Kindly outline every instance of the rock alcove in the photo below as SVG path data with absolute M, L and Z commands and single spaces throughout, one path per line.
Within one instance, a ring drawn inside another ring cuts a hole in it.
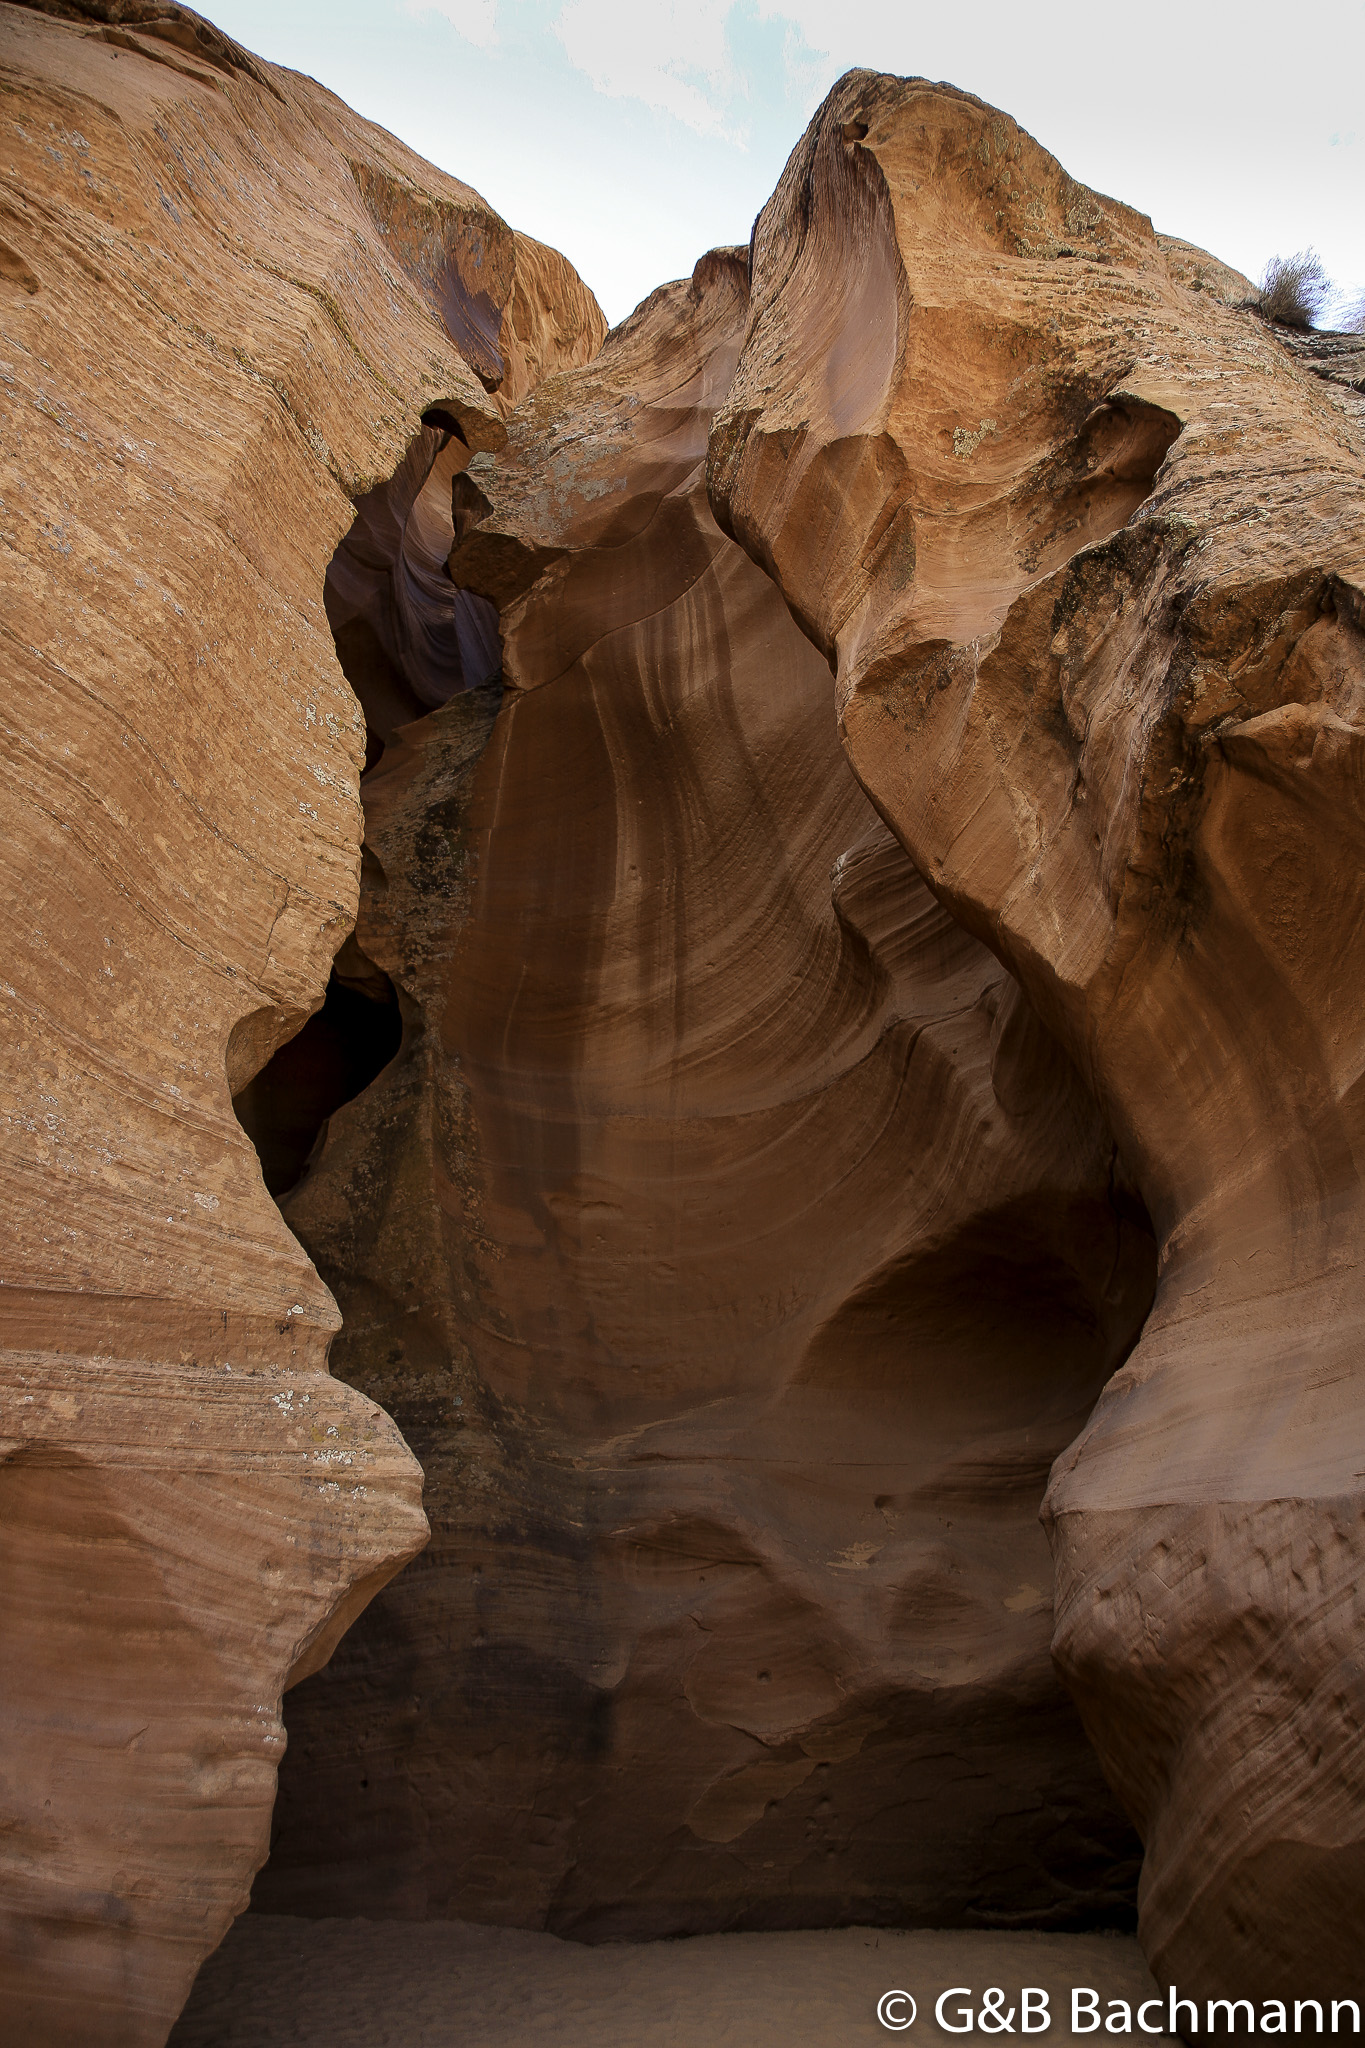
M 392 1910 L 544 1927 L 590 1940 L 762 1927 L 918 1922 L 1085 1927 L 1131 1923 L 1139 1851 L 1050 1668 L 1050 1562 L 1037 1515 L 1050 1468 L 1135 1340 L 1154 1285 L 1151 1226 L 1076 1072 L 988 951 L 948 919 L 849 775 L 837 743 L 829 671 L 766 578 L 714 524 L 704 490 L 707 437 L 733 371 L 748 309 L 748 260 L 722 250 L 509 416 L 507 448 L 480 458 L 430 418 L 390 481 L 366 496 L 328 574 L 328 617 L 372 736 L 361 907 L 349 954 L 400 991 L 404 1050 L 333 1121 L 283 1211 L 343 1308 L 335 1368 L 392 1412 L 423 1463 L 432 1545 L 288 1703 L 289 1742 L 258 1910 L 357 1914 L 381 1883 Z M 1137 471 L 1170 441 L 1105 414 L 1069 462 L 1122 524 Z

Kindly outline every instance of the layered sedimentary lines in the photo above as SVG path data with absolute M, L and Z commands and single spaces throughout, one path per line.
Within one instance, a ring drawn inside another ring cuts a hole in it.
M 375 217 L 374 182 L 459 231 L 447 255 L 464 280 L 485 276 L 511 378 L 552 357 L 559 327 L 591 346 L 594 308 L 578 283 L 558 314 L 537 296 L 557 260 L 531 246 L 527 279 L 513 234 L 470 190 L 440 176 L 307 81 L 272 73 L 185 10 L 91 4 L 0 11 L 5 159 L 0 361 L 8 396 L 3 488 L 6 798 L 3 1164 L 7 1252 L 1 1297 L 0 1600 L 7 1763 L 0 1833 L 0 1997 L 9 2037 L 29 2043 L 158 2043 L 266 1852 L 284 1685 L 317 1667 L 353 1614 L 425 1538 L 418 1467 L 385 1413 L 325 1370 L 336 1307 L 270 1200 L 230 1099 L 318 1005 L 357 902 L 363 724 L 336 661 L 323 603 L 324 573 L 360 492 L 392 470 L 431 405 L 475 448 L 501 439 L 503 408 Z
M 1004 959 L 1092 1083 L 1157 1223 L 1164 1264 L 1152 1322 L 1051 1487 L 1061 1664 L 1110 1776 L 1146 1837 L 1142 1937 L 1162 1979 L 1282 1997 L 1306 1982 L 1360 1991 L 1360 1953 L 1347 1877 L 1362 1857 L 1358 1593 L 1365 1433 L 1355 1367 L 1362 1319 L 1359 1198 L 1361 695 L 1365 682 L 1365 440 L 1358 394 L 1237 306 L 1250 290 L 1125 209 L 1078 186 L 1005 116 L 944 88 L 852 73 L 821 110 L 754 234 L 754 322 L 711 444 L 712 503 L 835 661 L 849 760 L 941 900 Z
M 819 111 L 745 251 L 716 250 L 611 335 L 572 267 L 304 80 L 270 70 L 178 5 L 57 0 L 0 10 L 5 132 L 0 351 L 12 422 L 3 475 L 7 1078 L 0 1137 L 10 1252 L 0 1293 L 0 1707 L 12 1750 L 0 1830 L 0 1999 L 25 2042 L 157 2043 L 264 1856 L 286 1685 L 299 1680 L 264 1907 L 494 1920 L 592 1937 L 866 1921 L 1097 1923 L 1124 1912 L 1142 1833 L 1141 1935 L 1157 1978 L 1200 1996 L 1361 1996 L 1361 1204 L 1365 407 L 1351 338 L 1277 339 L 1230 271 L 1078 184 L 1009 119 L 952 88 L 851 73 Z M 320 1670 L 341 1632 L 425 1537 L 418 1468 L 434 1539 Z
M 1131 1845 L 1049 1668 L 1050 1564 L 1036 1516 L 1048 1469 L 1137 1331 L 1149 1297 L 1151 1246 L 1139 1205 L 1115 1190 L 1113 1148 L 1070 1067 L 989 952 L 948 919 L 859 791 L 839 752 L 828 671 L 767 580 L 715 526 L 703 488 L 707 430 L 731 379 L 749 309 L 743 252 L 719 251 L 647 302 L 586 369 L 548 379 L 509 419 L 506 451 L 474 458 L 454 483 L 453 581 L 499 604 L 506 695 L 469 691 L 394 733 L 364 785 L 368 854 L 356 940 L 399 990 L 407 1023 L 401 1056 L 345 1111 L 285 1211 L 343 1305 L 340 1369 L 392 1409 L 424 1463 L 434 1544 L 290 1705 L 290 1753 L 260 1905 L 325 1910 L 461 1914 L 601 1936 L 870 1919 L 1095 1921 L 1126 1910 Z

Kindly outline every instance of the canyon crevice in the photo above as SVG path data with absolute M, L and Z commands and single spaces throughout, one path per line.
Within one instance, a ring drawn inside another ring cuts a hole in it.
M 3 1154 L 10 1250 L 0 1287 L 1 2000 L 26 2043 L 159 2044 L 203 1959 L 239 1911 L 485 1920 L 598 1942 L 741 1928 L 1138 1924 L 1156 1980 L 1199 1996 L 1363 1996 L 1356 1922 L 1364 1844 L 1360 1334 L 1365 414 L 1354 341 L 1276 335 L 1227 268 L 1076 182 L 1007 116 L 948 86 L 851 72 L 817 112 L 745 249 L 715 249 L 611 332 L 572 266 L 307 79 L 262 63 L 172 0 L 0 1 L 8 172 L 0 181 L 6 806 Z
M 749 317 L 745 252 L 718 251 L 646 302 L 587 367 L 550 378 L 509 418 L 506 449 L 467 460 L 452 482 L 451 627 L 479 600 L 499 607 L 504 695 L 474 686 L 396 732 L 363 783 L 367 854 L 356 943 L 404 1003 L 404 1050 L 367 1093 L 332 1117 L 324 1147 L 283 1208 L 343 1307 L 337 1368 L 393 1413 L 423 1462 L 434 1543 L 290 1706 L 290 1746 L 260 1906 L 307 1913 L 362 1912 L 377 1878 L 402 1912 L 508 1921 L 596 1939 L 910 1918 L 1082 1925 L 1124 1914 L 1134 1873 L 1130 1841 L 1050 1669 L 1049 1559 L 1036 1516 L 1047 1472 L 1134 1339 L 1150 1299 L 1152 1242 L 1084 1089 L 992 955 L 945 917 L 842 763 L 826 668 L 767 580 L 715 526 L 705 495 L 706 443 Z M 359 677 L 372 726 L 395 692 Z

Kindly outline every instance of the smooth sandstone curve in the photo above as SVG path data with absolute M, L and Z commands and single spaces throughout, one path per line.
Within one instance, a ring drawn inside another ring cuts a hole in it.
M 1047 1509 L 1057 1571 L 1057 1658 L 1106 1769 L 1145 1838 L 1140 1933 L 1158 1979 L 1218 1994 L 1359 1996 L 1365 1983 L 1358 1924 L 1365 1858 L 1361 1587 L 1365 1412 L 1357 1359 L 1365 1316 L 1360 1169 L 1365 1054 L 1362 751 L 1365 740 L 1365 430 L 1358 392 L 1320 379 L 1248 310 L 1246 282 L 1074 180 L 1008 117 L 951 88 L 857 72 L 841 80 L 810 125 L 752 239 L 754 309 L 734 384 L 710 440 L 710 493 L 719 520 L 769 572 L 833 668 L 848 760 L 941 901 L 1009 967 L 1091 1084 L 1157 1225 L 1162 1274 L 1142 1341 L 1053 1475 Z
M 356 683 L 386 747 L 363 783 L 367 843 L 357 941 L 403 1004 L 403 1049 L 365 1093 L 338 1112 L 284 1211 L 344 1307 L 338 1368 L 391 1409 L 424 1462 L 433 1545 L 370 1611 L 328 1669 L 293 1694 L 272 1857 L 254 1896 L 266 1910 L 477 1917 L 597 1939 L 855 1921 L 1104 1923 L 1127 1910 L 1134 1849 L 1050 1669 L 1050 1559 L 1036 1517 L 1048 1469 L 1134 1337 L 1150 1299 L 1151 1237 L 1114 1176 L 1113 1145 L 1066 1061 L 989 952 L 946 917 L 858 789 L 840 753 L 826 670 L 771 584 L 715 526 L 704 494 L 707 433 L 731 380 L 748 313 L 744 252 L 718 251 L 645 302 L 587 367 L 548 379 L 509 419 L 506 450 L 472 458 L 448 484 L 455 584 L 498 606 L 505 697 L 477 685 L 434 705 L 427 639 L 404 641 L 414 715 L 395 727 L 401 640 L 378 597 L 364 615 L 390 652 Z

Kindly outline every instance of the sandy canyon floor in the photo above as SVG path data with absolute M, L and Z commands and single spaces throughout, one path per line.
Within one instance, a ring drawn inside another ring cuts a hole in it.
M 877 2001 L 893 1987 L 908 1990 L 918 2002 L 918 2019 L 905 2038 L 950 2038 L 934 2021 L 934 2000 L 951 1985 L 971 1986 L 975 2009 L 989 1986 L 1003 1986 L 1007 2011 L 1024 1984 L 1048 1990 L 1053 2024 L 1033 2040 L 1071 2040 L 1070 1990 L 1081 1985 L 1133 2005 L 1156 1992 L 1136 1941 L 1122 1936 L 870 1930 L 722 1935 L 671 1942 L 588 1947 L 544 1935 L 452 1922 L 404 1923 L 250 1915 L 240 1919 L 202 1971 L 168 2048 L 421 2048 L 516 2048 L 543 2040 L 567 2048 L 843 2048 L 895 2038 L 877 2021 Z

